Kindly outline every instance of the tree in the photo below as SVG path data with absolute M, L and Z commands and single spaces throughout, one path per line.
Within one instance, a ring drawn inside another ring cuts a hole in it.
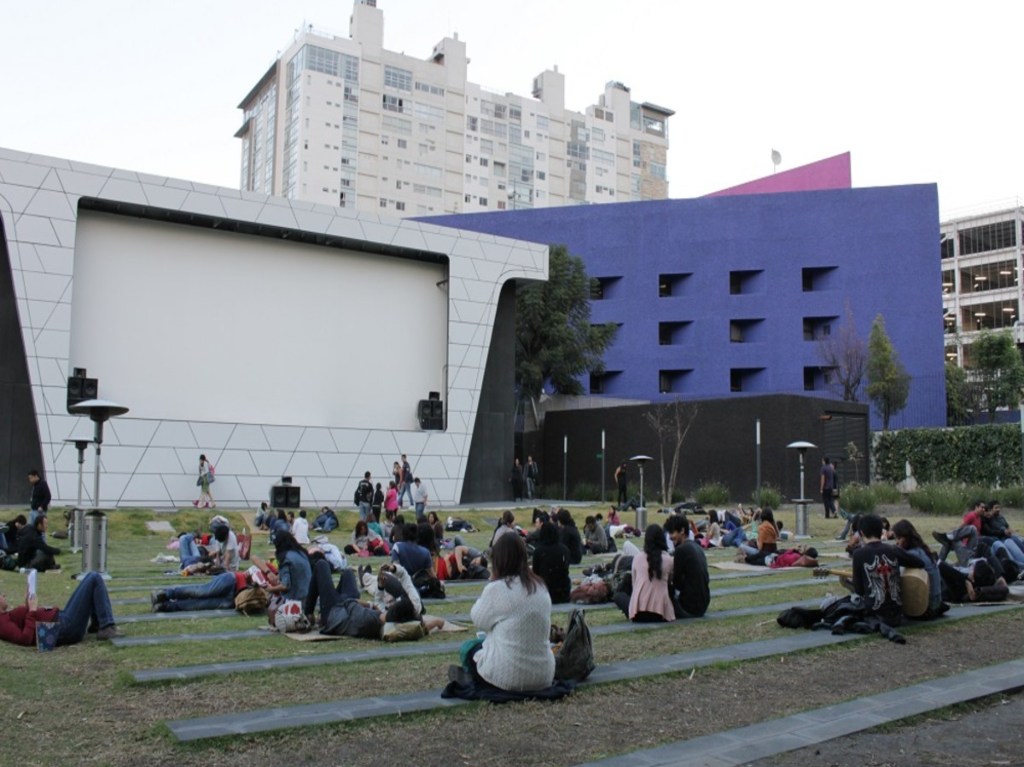
M 835 333 L 822 337 L 819 341 L 818 350 L 824 367 L 833 371 L 832 380 L 837 394 L 841 394 L 843 401 L 859 401 L 859 393 L 865 370 L 867 358 L 867 350 L 864 342 L 857 332 L 851 307 L 848 300 L 845 306 L 845 314 L 843 324 L 838 327 Z
M 549 251 L 549 276 L 547 282 L 524 285 L 517 294 L 516 343 L 516 384 L 521 397 L 537 400 L 548 384 L 555 393 L 581 395 L 584 390 L 578 378 L 588 372 L 601 373 L 604 369 L 602 356 L 614 339 L 618 328 L 615 323 L 592 325 L 590 321 L 590 304 L 591 282 L 588 278 L 581 258 L 570 255 L 564 245 L 551 245 Z
M 969 380 L 966 371 L 954 363 L 947 361 L 945 365 L 945 378 L 947 413 L 947 426 L 960 426 L 969 424 L 972 420 L 972 415 L 978 403 L 975 383 Z
M 645 419 L 658 438 L 661 486 L 661 503 L 668 507 L 672 502 L 672 491 L 676 486 L 682 445 L 699 412 L 699 406 L 695 403 L 684 403 L 678 399 L 655 405 L 652 410 L 644 414 Z M 670 444 L 672 449 L 671 470 L 666 474 L 666 443 Z
M 906 372 L 886 332 L 883 315 L 878 314 L 873 322 L 868 341 L 867 372 L 867 393 L 883 420 L 883 430 L 888 430 L 891 416 L 905 408 L 909 393 L 910 377 Z
M 993 420 L 995 412 L 999 407 L 1015 408 L 1019 405 L 1024 387 L 1024 364 L 1010 332 L 1006 331 L 995 333 L 985 329 L 971 346 L 974 359 L 974 364 L 982 399 L 989 415 L 989 423 Z

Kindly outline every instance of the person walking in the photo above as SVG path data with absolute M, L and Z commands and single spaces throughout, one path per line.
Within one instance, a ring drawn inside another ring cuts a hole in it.
M 210 486 L 215 480 L 215 471 L 213 465 L 208 460 L 204 453 L 199 456 L 199 467 L 197 483 L 201 490 L 199 498 L 193 502 L 193 506 L 199 508 L 203 507 L 208 508 L 217 508 L 210 490 Z
M 525 470 L 526 495 L 528 500 L 532 501 L 536 492 L 539 473 L 538 466 L 534 461 L 532 455 L 528 455 Z
M 614 478 L 616 482 L 618 491 L 618 505 L 621 511 L 626 508 L 628 501 L 627 494 L 628 472 L 628 465 L 624 460 L 616 469 L 614 473 Z
M 824 507 L 826 519 L 838 516 L 835 507 L 834 499 L 835 477 L 835 470 L 828 456 L 822 458 L 822 466 L 820 472 L 820 491 Z
M 398 487 L 399 508 L 404 507 L 404 497 L 408 494 L 410 506 L 414 505 L 413 490 L 412 486 L 414 480 L 410 464 L 405 453 L 401 455 L 401 482 Z

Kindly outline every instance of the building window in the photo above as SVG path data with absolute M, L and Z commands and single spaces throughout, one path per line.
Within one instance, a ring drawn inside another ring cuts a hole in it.
M 613 276 L 609 277 L 596 277 L 591 279 L 591 300 L 605 300 L 619 297 L 621 276 Z
M 730 294 L 734 295 L 759 293 L 764 292 L 763 278 L 763 270 L 738 270 L 729 272 L 729 286 Z
M 664 394 L 681 393 L 686 390 L 685 383 L 687 378 L 692 371 L 688 369 L 659 370 L 659 393 Z
M 590 373 L 589 390 L 591 394 L 607 394 L 614 393 L 617 387 L 616 380 L 620 375 L 622 371 L 613 370 L 609 370 L 602 373 Z
M 764 368 L 734 368 L 730 370 L 730 392 L 739 392 L 758 391 L 763 390 L 764 384 Z
M 677 273 L 673 274 L 659 274 L 658 293 L 659 297 L 677 297 L 684 294 L 686 283 L 693 273 Z
M 730 321 L 730 341 L 733 343 L 752 343 L 764 340 L 763 336 L 764 318 L 757 318 L 755 319 L 735 319 Z
M 667 346 L 684 344 L 693 321 L 671 321 L 669 322 L 660 322 L 658 327 L 659 331 L 659 345 Z
M 406 91 L 412 91 L 412 71 L 401 69 L 386 64 L 384 72 L 384 86 Z
M 835 315 L 830 316 L 812 316 L 803 318 L 803 337 L 805 341 L 816 341 L 828 338 L 831 334 L 832 324 L 838 321 L 839 317 Z
M 1017 243 L 1015 224 L 1013 220 L 964 229 L 959 231 L 959 251 L 961 256 L 1015 247 Z
M 833 266 L 826 267 L 806 267 L 802 269 L 802 288 L 803 292 L 814 292 L 831 289 L 838 286 L 836 273 L 837 267 Z

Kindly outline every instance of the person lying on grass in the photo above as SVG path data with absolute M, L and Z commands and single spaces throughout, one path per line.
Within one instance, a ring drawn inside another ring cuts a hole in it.
M 121 636 L 116 627 L 108 592 L 102 577 L 96 571 L 85 574 L 63 609 L 52 607 L 39 607 L 37 597 L 32 594 L 28 595 L 24 605 L 11 608 L 5 596 L 0 593 L 0 640 L 24 646 L 36 645 L 36 623 L 57 623 L 57 646 L 74 644 L 82 641 L 89 632 L 96 631 L 97 639 L 106 640 Z

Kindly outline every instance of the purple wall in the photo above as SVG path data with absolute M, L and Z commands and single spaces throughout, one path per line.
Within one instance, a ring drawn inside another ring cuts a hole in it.
M 747 194 L 765 194 L 769 193 L 839 189 L 850 189 L 852 185 L 850 152 L 842 154 L 768 176 L 705 195 L 707 197 Z
M 601 280 L 605 297 L 592 303 L 592 321 L 621 323 L 617 340 L 605 356 L 607 376 L 589 382 L 606 395 L 660 400 L 774 393 L 830 394 L 820 370 L 819 343 L 804 336 L 838 329 L 848 301 L 865 343 L 875 314 L 883 313 L 892 343 L 913 380 L 908 407 L 892 421 L 892 427 L 945 425 L 945 406 L 937 191 L 934 185 L 905 186 L 625 203 L 444 216 L 425 219 L 438 224 L 546 243 L 562 243 L 585 261 L 589 276 Z

